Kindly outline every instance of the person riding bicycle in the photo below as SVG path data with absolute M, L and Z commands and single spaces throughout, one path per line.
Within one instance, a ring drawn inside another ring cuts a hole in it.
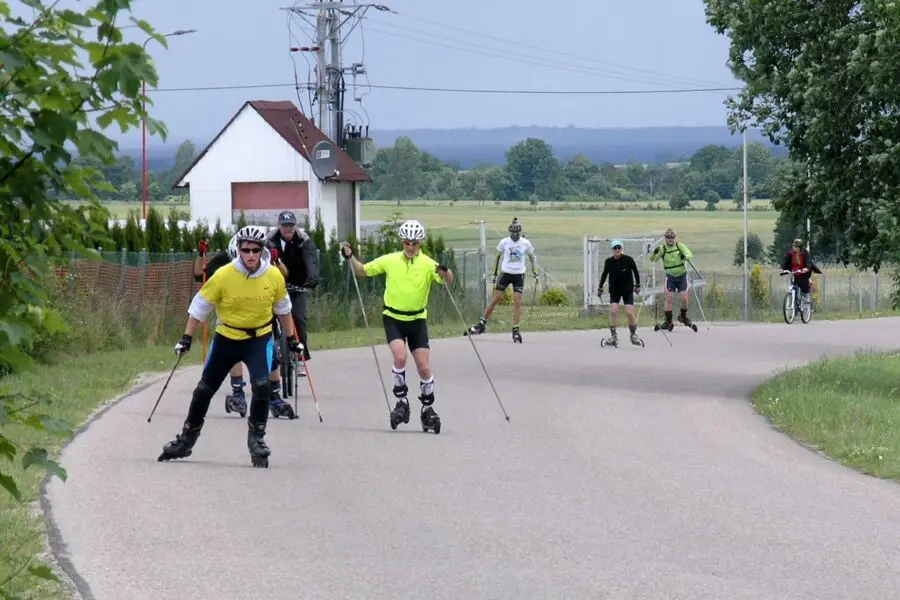
M 308 303 L 307 292 L 316 288 L 320 280 L 318 249 L 308 233 L 297 226 L 297 218 L 292 211 L 283 211 L 278 216 L 278 229 L 272 232 L 268 237 L 269 248 L 278 251 L 273 261 L 285 277 L 289 294 L 292 302 L 292 316 L 304 348 L 303 357 L 306 361 L 310 360 L 306 322 Z
M 802 240 L 798 238 L 793 240 L 791 248 L 786 253 L 781 264 L 782 274 L 793 274 L 795 283 L 799 288 L 801 295 L 801 300 L 805 303 L 810 303 L 810 281 L 812 273 L 823 274 L 819 268 L 812 260 L 807 250 L 802 247 Z
M 164 445 L 159 461 L 190 457 L 202 430 L 211 400 L 234 365 L 242 362 L 246 364 L 250 373 L 252 396 L 248 420 L 247 444 L 253 467 L 267 467 L 271 452 L 264 439 L 269 409 L 269 387 L 268 380 L 273 350 L 272 319 L 273 312 L 287 331 L 292 331 L 291 306 L 284 279 L 278 270 L 271 267 L 264 229 L 261 233 L 258 228 L 244 227 L 235 234 L 239 256 L 226 266 L 219 268 L 194 296 L 188 309 L 189 317 L 182 337 L 175 345 L 175 354 L 180 355 L 190 350 L 195 329 L 215 310 L 217 318 L 214 337 L 199 381 L 193 392 L 191 403 L 181 433 Z M 291 335 L 287 343 L 292 352 L 301 353 L 302 347 L 296 335 Z
M 341 254 L 350 264 L 357 278 L 385 275 L 384 309 L 382 318 L 386 338 L 393 357 L 392 375 L 393 389 L 397 402 L 389 418 L 393 430 L 400 422 L 409 423 L 410 411 L 407 397 L 408 389 L 406 382 L 407 346 L 414 359 L 420 379 L 421 420 L 423 428 L 440 432 L 440 418 L 434 410 L 434 378 L 431 370 L 427 318 L 427 306 L 432 284 L 439 283 L 453 284 L 454 276 L 450 270 L 422 252 L 420 248 L 425 236 L 425 229 L 418 221 L 408 220 L 399 227 L 399 235 L 403 245 L 402 250 L 380 256 L 364 264 L 353 256 L 353 250 L 347 241 L 342 243 Z
M 649 258 L 651 262 L 661 260 L 665 273 L 665 289 L 666 293 L 665 306 L 665 322 L 663 327 L 671 331 L 673 327 L 672 319 L 673 297 L 675 292 L 679 292 L 680 298 L 680 312 L 679 321 L 690 328 L 692 322 L 687 316 L 689 301 L 687 270 L 685 266 L 693 257 L 691 250 L 684 244 L 676 239 L 676 232 L 670 228 L 665 231 L 665 243 L 658 245 Z
M 521 235 L 522 225 L 515 217 L 508 227 L 509 235 L 498 242 L 493 279 L 495 286 L 491 300 L 478 322 L 469 328 L 468 333 L 473 334 L 480 334 L 485 332 L 487 322 L 497 304 L 499 304 L 507 287 L 512 286 L 514 306 L 512 334 L 514 341 L 522 342 L 519 328 L 522 300 L 525 284 L 525 256 L 529 259 L 533 278 L 536 286 L 538 281 L 538 275 L 535 262 L 535 249 L 531 242 Z M 498 280 L 498 267 L 501 273 Z

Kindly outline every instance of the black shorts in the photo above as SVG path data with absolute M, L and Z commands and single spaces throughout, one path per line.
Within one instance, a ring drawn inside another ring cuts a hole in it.
M 428 349 L 429 345 L 427 323 L 426 319 L 417 319 L 410 321 L 404 321 L 398 320 L 383 314 L 383 324 L 387 341 L 389 343 L 395 340 L 404 340 L 411 352 L 421 348 Z
M 667 274 L 665 278 L 665 287 L 668 292 L 686 292 L 688 288 L 687 272 L 676 276 L 669 275 Z
M 503 272 L 499 278 L 495 287 L 496 291 L 504 292 L 509 285 L 512 285 L 514 293 L 524 293 L 525 278 L 525 274 L 512 274 Z
M 610 290 L 610 304 L 617 304 L 621 301 L 625 306 L 634 305 L 634 293 L 633 289 L 622 291 Z

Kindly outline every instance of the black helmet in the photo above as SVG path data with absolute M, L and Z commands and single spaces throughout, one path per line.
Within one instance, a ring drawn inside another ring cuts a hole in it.
M 517 234 L 515 235 L 521 234 L 522 230 L 522 226 L 518 219 L 514 218 L 512 222 L 508 227 L 508 232 L 511 234 Z

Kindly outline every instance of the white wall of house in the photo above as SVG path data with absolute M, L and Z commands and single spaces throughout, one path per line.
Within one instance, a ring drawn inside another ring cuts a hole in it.
M 322 202 L 322 184 L 312 172 L 308 162 L 269 125 L 252 107 L 247 105 L 201 159 L 180 183 L 189 185 L 191 220 L 196 221 L 204 219 L 212 226 L 219 218 L 223 226 L 232 226 L 231 182 L 309 181 L 309 207 L 310 221 L 314 220 L 316 208 Z M 336 213 L 332 210 L 329 219 L 327 206 L 323 206 L 322 212 L 327 230 L 336 225 Z

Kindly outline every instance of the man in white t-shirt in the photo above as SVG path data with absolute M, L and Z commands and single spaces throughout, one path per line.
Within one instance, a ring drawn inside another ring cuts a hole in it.
M 514 310 L 512 334 L 514 341 L 521 343 L 522 339 L 519 329 L 522 296 L 524 291 L 525 281 L 525 257 L 528 256 L 531 266 L 535 284 L 539 281 L 536 269 L 534 248 L 530 241 L 521 235 L 522 226 L 515 217 L 508 228 L 509 236 L 502 239 L 498 245 L 493 280 L 495 287 L 491 301 L 480 320 L 467 331 L 468 334 L 479 334 L 485 331 L 487 321 L 490 317 L 495 306 L 500 302 L 507 287 L 513 285 Z M 498 280 L 498 266 L 501 273 Z

